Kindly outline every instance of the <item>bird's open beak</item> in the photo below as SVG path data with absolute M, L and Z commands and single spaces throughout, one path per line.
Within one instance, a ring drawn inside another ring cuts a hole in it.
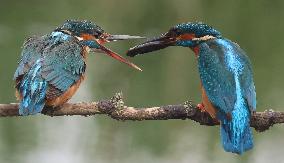
M 125 40 L 134 39 L 142 39 L 146 37 L 137 36 L 125 35 L 109 35 L 106 39 L 106 40 L 111 41 Z
M 140 39 L 145 37 L 136 36 L 122 35 L 111 35 L 105 32 L 101 38 L 96 40 L 99 45 L 99 49 L 101 53 L 102 52 L 114 58 L 115 59 L 120 61 L 130 66 L 131 67 L 140 71 L 142 71 L 142 69 L 138 67 L 138 66 L 124 58 L 118 54 L 112 51 L 103 45 L 104 43 L 112 41 L 122 40 L 135 39 Z
M 166 48 L 166 47 L 174 45 L 176 42 L 176 37 L 171 36 L 167 33 L 166 33 L 161 36 L 160 37 L 149 40 L 143 43 L 131 48 L 127 51 L 127 56 L 133 57 L 139 54 L 142 54 L 158 50 Z
M 131 67 L 140 71 L 142 71 L 142 69 L 138 67 L 138 66 L 124 58 L 118 54 L 112 51 L 104 46 L 100 44 L 99 43 L 100 47 L 100 50 L 104 53 L 114 58 L 115 59 L 120 61 L 130 66 Z
M 144 39 L 145 37 L 138 36 L 124 35 L 112 35 L 107 33 L 103 33 L 100 37 L 100 39 L 98 39 L 99 42 L 103 44 L 104 43 L 114 41 L 123 40 L 138 39 Z

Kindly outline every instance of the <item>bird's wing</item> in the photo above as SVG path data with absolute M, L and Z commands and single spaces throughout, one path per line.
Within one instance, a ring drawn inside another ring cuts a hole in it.
M 41 46 L 43 42 L 43 38 L 41 37 L 32 37 L 28 39 L 27 39 L 23 45 L 23 49 L 21 54 L 21 58 L 17 68 L 14 74 L 14 78 L 12 79 L 16 80 L 21 76 L 28 72 L 28 71 L 41 56 L 42 49 L 43 47 Z
M 224 40 L 220 41 L 210 41 L 206 43 L 201 44 L 200 50 L 199 61 L 199 68 L 201 80 L 204 87 L 208 96 L 212 103 L 216 106 L 223 112 L 227 113 L 231 112 L 234 108 L 235 103 L 237 99 L 237 89 L 236 82 L 240 83 L 241 96 L 246 100 L 250 108 L 250 109 L 254 110 L 256 107 L 256 97 L 251 65 L 249 59 L 246 55 L 244 51 L 236 44 L 228 40 Z
M 198 58 L 198 65 L 201 81 L 204 88 L 209 99 L 212 103 L 217 108 L 219 112 L 230 113 L 234 109 L 234 105 L 237 98 L 236 95 L 236 91 L 234 74 L 227 69 L 224 60 L 224 54 L 219 54 L 223 51 L 213 44 L 209 46 L 210 42 L 208 44 L 204 43 L 200 44 L 200 52 Z
M 86 65 L 85 64 L 83 56 L 81 55 L 83 51 L 83 47 L 81 46 L 75 41 L 71 39 L 72 40 L 67 40 L 45 50 L 43 56 L 44 54 L 44 60 L 43 64 L 42 77 L 48 81 L 48 83 L 54 87 L 61 92 L 65 92 L 66 91 L 74 84 L 78 81 L 83 74 L 84 74 Z
M 252 67 L 250 61 L 248 57 L 243 50 L 238 47 L 239 49 L 240 54 L 245 54 L 240 56 L 241 60 L 243 63 L 243 71 L 241 75 L 240 73 L 240 84 L 242 89 L 242 93 L 248 104 L 251 111 L 255 111 L 256 109 L 256 96 L 255 87 L 253 79 L 253 74 Z

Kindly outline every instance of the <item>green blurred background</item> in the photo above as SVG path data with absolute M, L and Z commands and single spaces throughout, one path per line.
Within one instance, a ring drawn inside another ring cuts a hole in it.
M 97 23 L 110 33 L 140 35 L 150 37 L 158 35 L 166 31 L 172 26 L 178 23 L 190 21 L 202 21 L 213 26 L 228 38 L 237 42 L 248 54 L 252 61 L 257 92 L 258 112 L 270 108 L 283 112 L 284 100 L 284 85 L 283 67 L 284 53 L 284 0 L 278 0 L 271 1 L 265 0 L 221 0 L 217 1 L 207 0 L 176 0 L 172 1 L 160 0 L 69 0 L 23 0 L 0 0 L 0 103 L 10 103 L 15 102 L 13 76 L 21 50 L 22 42 L 31 35 L 42 35 L 48 33 L 67 19 L 84 19 L 91 20 Z M 149 163 L 160 162 L 166 163 L 175 162 L 214 162 L 218 163 L 237 162 L 284 162 L 283 156 L 284 144 L 283 138 L 284 130 L 283 126 L 277 125 L 263 133 L 254 133 L 255 141 L 255 148 L 241 156 L 225 153 L 220 145 L 219 136 L 219 128 L 202 126 L 189 120 L 126 122 L 115 121 L 106 116 L 86 117 L 73 116 L 69 117 L 50 117 L 40 116 L 6 118 L 0 118 L 0 162 L 11 163 L 17 162 L 28 163 L 38 162 L 43 163 L 57 162 L 64 163 L 90 162 L 139 163 L 145 162 Z M 190 99 L 196 102 L 200 101 L 199 79 L 196 62 L 192 51 L 186 48 L 173 47 L 140 57 L 130 59 L 143 68 L 143 72 L 136 71 L 102 54 L 91 54 L 88 60 L 87 79 L 82 85 L 72 101 L 94 101 L 111 97 L 116 92 L 122 91 L 127 105 L 136 106 L 154 106 L 181 103 Z M 123 55 L 127 49 L 140 41 L 117 42 L 106 45 Z

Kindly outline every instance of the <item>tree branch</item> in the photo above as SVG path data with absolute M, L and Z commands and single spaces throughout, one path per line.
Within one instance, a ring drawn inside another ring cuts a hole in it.
M 184 120 L 186 119 L 190 119 L 195 121 L 202 125 L 212 126 L 220 124 L 216 119 L 212 119 L 208 113 L 202 112 L 198 109 L 196 105 L 191 102 L 187 102 L 183 104 L 144 108 L 137 108 L 126 106 L 123 101 L 121 93 L 117 93 L 115 96 L 108 100 L 104 100 L 97 102 L 86 103 L 84 102 L 71 104 L 67 103 L 57 108 L 45 107 L 41 113 L 50 116 L 79 115 L 83 116 L 87 116 L 99 114 L 105 114 L 116 120 L 135 120 L 139 121 L 146 120 L 157 120 L 180 119 Z M 267 110 L 263 112 L 256 112 L 252 114 L 251 121 L 251 126 L 260 132 L 264 131 L 268 129 L 275 124 L 284 123 L 284 112 L 278 112 L 271 110 Z M 18 104 L 0 104 L 0 117 L 4 117 L 19 116 L 18 111 Z

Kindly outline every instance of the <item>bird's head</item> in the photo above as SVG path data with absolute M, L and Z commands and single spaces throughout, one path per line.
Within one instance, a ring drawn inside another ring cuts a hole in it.
M 221 38 L 221 33 L 210 26 L 207 25 L 203 23 L 183 23 L 177 25 L 173 27 L 167 32 L 158 37 L 155 38 L 147 41 L 134 47 L 129 49 L 129 50 L 126 55 L 133 57 L 139 54 L 147 53 L 150 52 L 158 50 L 171 46 L 176 46 L 189 47 L 194 50 L 199 44 L 205 41 L 216 38 Z
M 145 38 L 143 37 L 138 36 L 122 35 L 112 35 L 108 33 L 104 32 L 104 31 L 101 27 L 94 23 L 90 21 L 82 20 L 84 21 L 72 20 L 66 20 L 63 25 L 55 29 L 55 31 L 64 33 L 72 36 L 79 40 L 82 45 L 89 47 L 92 51 L 104 53 L 122 62 L 127 64 L 132 67 L 141 71 L 141 69 L 137 66 L 129 61 L 125 59 L 118 54 L 112 51 L 103 45 L 104 43 L 114 41 L 121 40 L 136 39 Z

